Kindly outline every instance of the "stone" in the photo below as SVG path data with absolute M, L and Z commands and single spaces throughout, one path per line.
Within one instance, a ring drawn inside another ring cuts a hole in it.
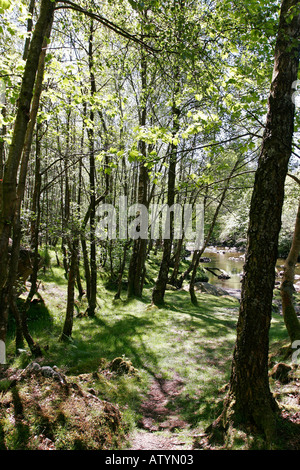
M 195 289 L 201 292 L 203 292 L 209 294 L 218 296 L 229 295 L 229 293 L 224 289 L 220 287 L 212 285 L 212 284 L 205 282 L 198 282 L 200 283 L 195 283 Z

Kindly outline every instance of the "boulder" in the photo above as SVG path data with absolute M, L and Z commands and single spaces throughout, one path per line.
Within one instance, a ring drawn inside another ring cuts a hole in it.
M 66 380 L 63 374 L 59 372 L 58 368 L 55 366 L 52 367 L 48 366 L 42 366 L 38 363 L 36 362 L 31 362 L 25 369 L 24 371 L 24 375 L 31 376 L 29 375 L 35 374 L 42 375 L 43 377 L 52 379 L 57 381 L 62 384 L 66 384 Z
M 166 290 L 176 291 L 178 289 L 176 287 L 170 284 L 167 284 L 166 286 Z
M 206 293 L 212 295 L 218 296 L 231 295 L 226 290 L 222 288 L 211 284 L 206 282 L 197 282 L 199 283 L 195 283 L 195 289 L 201 292 Z
M 122 357 L 118 357 L 114 359 L 113 359 L 108 366 L 109 370 L 116 373 L 118 375 L 128 374 L 131 375 L 136 375 L 138 374 L 138 370 L 132 365 L 131 361 L 127 360 Z

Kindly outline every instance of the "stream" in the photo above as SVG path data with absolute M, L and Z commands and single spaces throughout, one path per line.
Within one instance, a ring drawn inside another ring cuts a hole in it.
M 206 273 L 208 277 L 208 282 L 214 285 L 221 287 L 226 290 L 241 290 L 241 281 L 242 277 L 245 253 L 238 251 L 234 248 L 220 247 L 208 247 L 203 254 L 201 258 L 209 258 L 211 262 L 202 262 L 200 263 L 203 268 L 207 267 L 210 268 L 218 268 L 226 272 L 231 277 L 228 279 L 218 279 L 218 277 L 206 270 Z M 295 283 L 298 283 L 300 279 L 300 263 L 296 264 L 295 277 Z M 284 259 L 279 258 L 276 267 L 279 273 L 283 269 Z M 216 270 L 216 274 L 220 274 L 222 273 Z M 280 281 L 280 276 L 275 280 Z

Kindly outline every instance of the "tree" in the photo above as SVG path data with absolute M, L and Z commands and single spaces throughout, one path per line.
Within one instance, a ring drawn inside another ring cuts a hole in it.
M 300 202 L 299 202 L 293 238 L 290 250 L 284 264 L 284 271 L 280 289 L 282 302 L 282 312 L 284 321 L 292 344 L 296 340 L 300 340 L 300 323 L 295 310 L 293 297 L 294 293 L 295 266 L 297 262 L 300 251 Z
M 295 108 L 292 98 L 293 84 L 297 78 L 299 62 L 299 47 L 300 17 L 299 10 L 300 2 L 296 0 L 282 0 L 275 52 L 274 67 L 268 105 L 268 110 L 261 151 L 257 168 L 250 208 L 247 248 L 244 270 L 239 317 L 237 327 L 237 337 L 234 351 L 229 389 L 222 413 L 209 429 L 212 432 L 227 429 L 231 420 L 237 425 L 255 424 L 265 435 L 270 446 L 276 430 L 276 418 L 277 404 L 270 391 L 268 373 L 268 337 L 270 325 L 279 231 L 280 231 L 285 179 L 291 154 L 294 128 L 294 116 Z
M 35 26 L 27 56 L 19 98 L 12 140 L 5 166 L 1 188 L 2 193 L 1 202 L 0 237 L 0 297 L 1 301 L 0 314 L 0 340 L 5 344 L 6 333 L 8 293 L 7 287 L 8 269 L 8 246 L 16 210 L 17 196 L 17 176 L 24 146 L 25 138 L 30 117 L 30 110 L 34 85 L 44 38 L 53 19 L 55 3 L 50 0 L 42 0 L 41 4 L 39 17 Z

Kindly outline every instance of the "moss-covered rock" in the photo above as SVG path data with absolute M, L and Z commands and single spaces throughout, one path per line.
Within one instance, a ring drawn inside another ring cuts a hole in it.
M 139 371 L 132 365 L 131 361 L 127 360 L 122 357 L 117 357 L 110 362 L 108 366 L 109 370 L 118 374 L 119 375 L 127 374 L 132 375 L 136 375 Z

